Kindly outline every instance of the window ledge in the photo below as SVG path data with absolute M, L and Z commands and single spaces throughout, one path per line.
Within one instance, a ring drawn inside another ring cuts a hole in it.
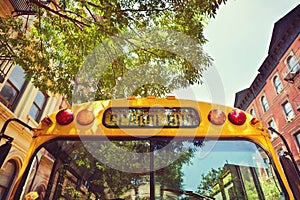
M 294 121 L 295 116 L 291 117 L 287 116 L 286 118 L 287 122 L 291 122 Z

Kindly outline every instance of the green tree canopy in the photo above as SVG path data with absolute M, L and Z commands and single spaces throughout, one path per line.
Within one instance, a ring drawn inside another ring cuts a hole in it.
M 28 26 L 24 28 L 24 18 L 1 18 L 0 30 L 2 43 L 9 44 L 13 47 L 13 61 L 24 68 L 27 78 L 32 80 L 35 85 L 44 92 L 48 91 L 64 95 L 71 99 L 75 90 L 83 93 L 92 92 L 94 99 L 100 99 L 117 98 L 132 95 L 144 96 L 149 95 L 161 96 L 175 89 L 202 82 L 202 72 L 211 65 L 211 58 L 203 52 L 201 47 L 206 41 L 203 32 L 204 26 L 210 18 L 215 16 L 218 7 L 227 0 L 198 0 L 194 1 L 178 0 L 173 1 L 165 0 L 151 0 L 147 1 L 127 0 L 73 0 L 51 1 L 47 4 L 37 0 L 29 0 L 36 11 L 36 16 L 31 26 L 30 20 L 25 22 Z M 85 75 L 80 72 L 83 66 L 91 71 L 84 71 Z M 6 53 L 7 49 L 1 48 L 2 52 Z M 97 57 L 91 61 L 92 56 Z M 15 31 L 19 34 L 11 34 Z

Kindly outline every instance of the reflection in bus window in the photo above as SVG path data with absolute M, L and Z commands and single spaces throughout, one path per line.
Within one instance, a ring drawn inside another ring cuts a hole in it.
M 36 155 L 31 167 L 30 178 L 26 180 L 23 196 L 30 192 L 38 192 L 41 198 L 50 199 L 150 199 L 150 193 L 154 194 L 156 199 L 198 199 L 203 196 L 219 199 L 279 199 L 282 194 L 281 185 L 266 153 L 257 145 L 249 141 L 241 140 L 212 140 L 177 138 L 172 140 L 166 139 L 146 139 L 124 140 L 118 139 L 110 140 L 101 138 L 90 140 L 82 138 L 78 140 L 54 140 L 46 143 Z
M 8 197 L 10 186 L 14 184 L 13 183 L 15 179 L 18 172 L 17 164 L 16 161 L 12 160 L 8 160 L 1 169 L 0 172 L 0 199 L 6 199 L 7 195 Z

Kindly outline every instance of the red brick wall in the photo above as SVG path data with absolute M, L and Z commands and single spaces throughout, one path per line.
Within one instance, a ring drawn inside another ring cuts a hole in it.
M 288 71 L 289 70 L 286 65 L 286 60 L 289 55 L 293 54 L 298 61 L 300 58 L 300 34 L 296 39 L 282 57 L 276 67 L 273 71 L 268 78 L 264 87 L 256 98 L 255 98 L 247 109 L 248 112 L 252 108 L 254 108 L 256 116 L 263 121 L 264 125 L 268 127 L 268 123 L 271 119 L 274 121 L 278 131 L 284 135 L 287 140 L 294 155 L 300 166 L 299 147 L 295 138 L 295 134 L 300 133 L 300 113 L 297 109 L 297 106 L 300 106 L 300 89 L 297 87 L 300 86 L 300 73 L 296 76 L 293 83 L 285 81 L 284 78 Z M 286 101 L 290 102 L 291 105 L 295 114 L 295 118 L 288 122 L 285 115 L 282 105 Z M 274 86 L 273 79 L 276 74 L 279 77 L 283 86 L 283 88 L 279 94 L 277 94 Z M 269 105 L 269 108 L 265 113 L 262 108 L 261 99 L 263 94 L 266 97 Z M 278 150 L 283 145 L 279 138 L 274 138 L 273 143 L 274 147 Z

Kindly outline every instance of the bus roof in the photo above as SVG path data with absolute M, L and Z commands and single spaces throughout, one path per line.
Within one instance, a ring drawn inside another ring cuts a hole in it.
M 118 136 L 122 136 L 126 137 L 131 136 L 143 136 L 147 137 L 152 136 L 192 136 L 231 137 L 235 137 L 251 135 L 261 135 L 269 137 L 268 131 L 259 120 L 249 114 L 234 108 L 205 102 L 201 102 L 189 100 L 175 99 L 174 97 L 158 98 L 152 96 L 145 98 L 135 98 L 131 97 L 127 99 L 109 100 L 96 101 L 79 104 L 75 104 L 69 107 L 61 109 L 44 118 L 35 132 L 35 137 L 48 135 L 65 136 L 65 137 L 78 135 L 83 136 L 93 135 Z

